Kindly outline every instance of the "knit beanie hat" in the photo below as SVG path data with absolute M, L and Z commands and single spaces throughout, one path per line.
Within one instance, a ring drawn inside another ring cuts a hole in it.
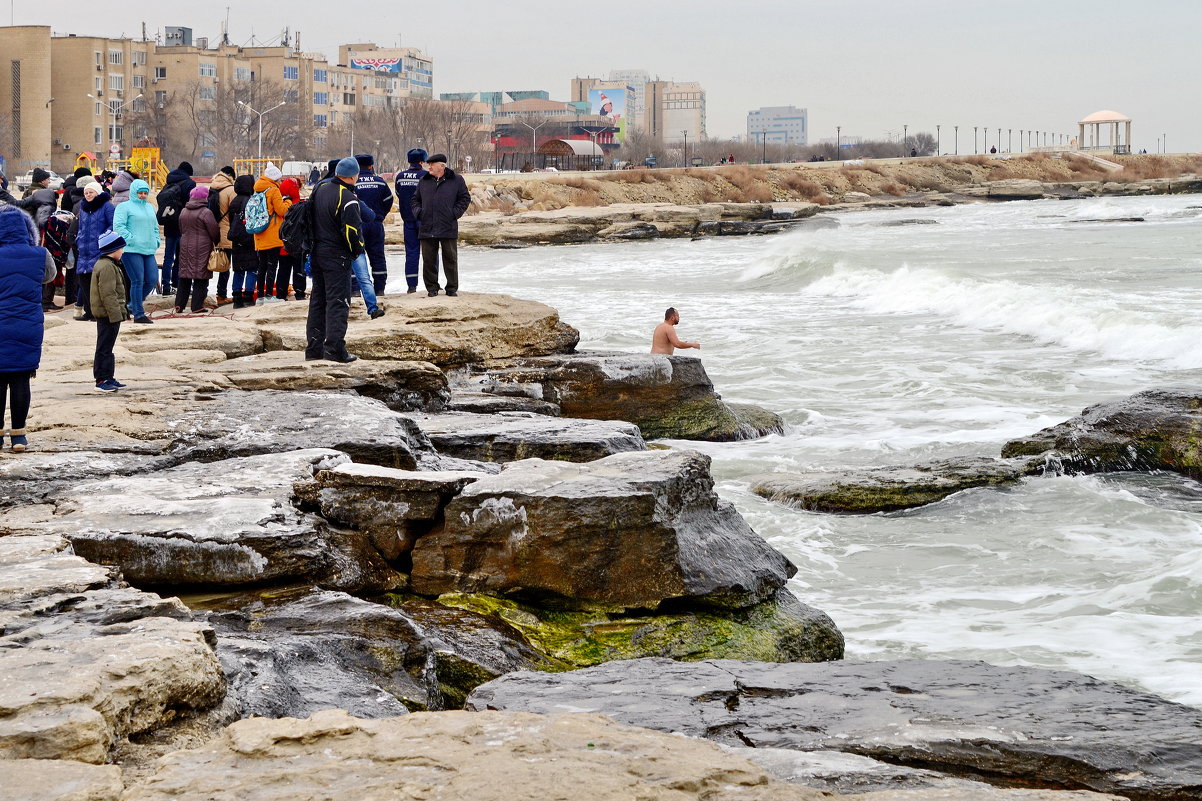
M 83 190 L 86 194 L 90 190 L 94 191 L 97 195 L 101 194 L 105 191 L 103 186 L 99 182 L 91 181 L 83 186 Z
M 353 156 L 349 156 L 340 160 L 336 166 L 335 173 L 336 177 L 353 177 L 359 175 L 359 163 Z
M 76 168 L 73 175 L 77 178 L 88 176 L 89 178 L 92 174 L 89 168 L 80 166 Z
M 190 163 L 186 161 L 182 161 L 179 165 L 177 169 L 182 172 L 189 176 L 193 176 L 193 167 Z
M 269 161 L 264 171 L 264 176 L 270 180 L 278 182 L 283 176 L 282 172 L 274 163 Z
M 100 235 L 98 241 L 100 255 L 106 255 L 120 249 L 126 247 L 126 241 L 116 232 L 109 230 Z
M 421 148 L 415 148 L 409 150 L 407 154 L 407 159 L 410 164 L 414 164 L 424 162 L 428 155 L 427 151 Z
M 199 185 L 190 190 L 190 199 L 207 199 L 209 191 L 207 186 Z
M 41 167 L 35 167 L 32 172 L 32 183 L 40 183 L 50 178 L 50 173 Z

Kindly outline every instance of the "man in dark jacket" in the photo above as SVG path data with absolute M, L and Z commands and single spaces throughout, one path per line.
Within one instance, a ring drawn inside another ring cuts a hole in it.
M 158 220 L 163 227 L 164 235 L 164 253 L 162 267 L 162 295 L 170 294 L 178 284 L 178 270 L 177 261 L 181 234 L 179 224 L 180 216 L 192 190 L 197 185 L 192 177 L 194 167 L 188 162 L 183 160 L 177 168 L 168 173 L 164 187 L 158 194 L 156 198 Z
M 374 157 L 369 154 L 359 154 L 354 157 L 360 166 L 355 192 L 363 206 L 370 208 L 374 214 L 375 219 L 369 223 L 365 221 L 363 230 L 366 252 L 370 263 L 374 289 L 377 295 L 384 294 L 387 278 L 387 268 L 384 244 L 385 240 L 384 219 L 393 207 L 394 198 L 388 183 L 374 173 Z
M 412 201 L 414 216 L 418 220 L 423 264 L 423 280 L 429 297 L 436 297 L 439 291 L 438 276 L 438 255 L 441 247 L 443 268 L 446 280 L 446 295 L 457 296 L 458 280 L 458 267 L 457 254 L 458 220 L 466 211 L 471 201 L 464 179 L 446 166 L 446 155 L 436 154 L 427 158 L 429 173 L 420 180 Z
M 313 192 L 307 205 L 312 215 L 313 250 L 311 256 L 311 267 L 313 283 L 306 327 L 307 342 L 305 360 L 326 359 L 345 363 L 355 361 L 357 357 L 347 352 L 345 341 L 349 310 L 350 282 L 353 260 L 364 251 L 360 205 L 353 188 L 359 175 L 359 164 L 352 156 L 338 162 L 334 172 L 334 179 L 321 181 Z
M 429 154 L 422 148 L 409 149 L 407 156 L 408 168 L 397 173 L 395 183 L 397 201 L 404 225 L 404 241 L 406 254 L 405 267 L 405 276 L 409 294 L 417 292 L 420 248 L 418 222 L 413 212 L 412 203 L 419 182 L 428 172 L 421 166 Z
M 23 199 L 17 199 L 5 190 L 0 190 L 0 201 L 10 204 L 22 209 L 33 218 L 38 230 L 39 236 L 44 232 L 45 226 L 51 214 L 57 206 L 58 200 L 56 192 L 48 187 L 51 176 L 49 172 L 39 167 L 35 167 L 32 172 L 32 182 Z
M 77 167 L 73 175 L 65 180 L 63 186 L 63 192 L 60 198 L 59 209 L 70 212 L 83 197 L 83 188 L 89 181 L 92 175 L 91 171 L 85 167 Z

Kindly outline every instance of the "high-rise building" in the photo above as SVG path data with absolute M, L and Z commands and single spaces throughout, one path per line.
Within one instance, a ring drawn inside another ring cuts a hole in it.
M 609 74 L 609 81 L 621 86 L 628 87 L 629 93 L 627 97 L 627 111 L 629 126 L 636 129 L 643 128 L 646 111 L 645 103 L 646 93 L 646 86 L 650 79 L 648 72 L 644 70 L 612 70 Z
M 808 110 L 791 106 L 765 107 L 749 112 L 747 116 L 747 136 L 749 141 L 762 143 L 804 145 L 808 145 Z
M 686 140 L 696 141 L 706 136 L 706 94 L 698 82 L 650 81 L 646 85 L 646 105 L 644 130 L 665 143 L 679 143 Z

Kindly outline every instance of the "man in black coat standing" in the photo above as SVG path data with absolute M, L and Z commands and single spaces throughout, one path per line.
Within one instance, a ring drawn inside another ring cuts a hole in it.
M 464 178 L 447 167 L 445 154 L 436 154 L 427 158 L 428 174 L 419 180 L 412 202 L 414 217 L 418 220 L 423 266 L 423 280 L 429 297 L 436 297 L 439 291 L 438 276 L 438 255 L 441 248 L 443 270 L 446 280 L 445 289 L 448 296 L 457 296 L 458 282 L 458 263 L 457 254 L 458 220 L 466 211 L 471 201 Z
M 354 192 L 354 187 L 359 174 L 359 163 L 351 156 L 336 162 L 333 180 L 324 180 L 317 185 L 308 201 L 306 211 L 312 214 L 310 227 L 312 238 L 311 268 L 313 283 L 307 320 L 306 360 L 326 359 L 344 363 L 355 361 L 357 357 L 347 352 L 345 341 L 348 319 L 352 262 L 364 249 L 359 201 Z

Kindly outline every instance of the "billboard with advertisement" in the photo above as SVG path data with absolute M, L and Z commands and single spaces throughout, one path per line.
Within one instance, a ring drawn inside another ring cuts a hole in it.
M 589 91 L 589 107 L 592 114 L 613 119 L 612 125 L 618 129 L 613 140 L 621 143 L 625 141 L 627 114 L 627 98 L 628 90 L 624 88 L 593 89 Z
M 399 57 L 366 57 L 350 57 L 349 64 L 352 68 L 369 70 L 386 73 L 401 73 L 403 69 L 403 59 Z

